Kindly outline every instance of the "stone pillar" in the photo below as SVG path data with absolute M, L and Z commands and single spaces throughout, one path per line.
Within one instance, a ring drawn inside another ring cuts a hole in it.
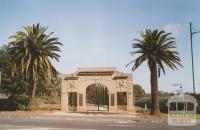
M 66 82 L 68 81 L 62 80 L 61 83 L 61 111 L 68 111 L 68 97 L 67 90 L 66 87 L 67 89 L 67 85 Z
M 81 108 L 80 103 L 80 93 L 77 92 L 77 111 L 80 111 Z
M 77 111 L 80 112 L 86 112 L 86 94 L 84 93 L 76 93 L 78 94 L 77 97 Z M 82 94 L 82 101 L 80 101 L 80 97 Z M 82 102 L 82 105 L 79 103 Z
M 87 111 L 86 108 L 86 90 L 84 90 L 83 95 L 83 111 Z
M 134 111 L 134 103 L 133 105 L 134 101 L 132 100 L 134 100 L 133 96 L 133 92 L 127 92 L 127 111 Z
M 109 111 L 114 112 L 117 111 L 117 100 L 116 97 L 117 97 L 116 92 L 111 92 L 109 93 Z M 113 94 L 114 94 L 114 100 L 112 99 L 113 98 Z M 114 104 L 113 104 L 113 101 L 114 101 Z M 112 101 L 113 100 L 113 101 Z
M 117 92 L 116 90 L 114 94 L 116 95 L 114 96 L 115 98 L 114 102 L 115 100 L 114 108 L 115 106 L 115 111 L 119 110 L 118 109 L 117 96 Z
M 128 75 L 127 84 L 127 89 L 128 87 L 127 96 L 127 111 L 135 111 L 135 106 L 134 108 L 135 103 L 134 105 L 135 100 L 134 102 L 135 99 L 133 95 L 134 95 L 133 92 L 133 82 L 132 78 L 133 80 L 133 75 L 131 74 Z

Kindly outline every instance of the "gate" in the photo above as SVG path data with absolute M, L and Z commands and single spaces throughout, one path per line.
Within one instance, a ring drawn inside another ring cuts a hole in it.
M 117 92 L 117 106 L 119 110 L 127 110 L 127 92 Z
M 87 110 L 91 110 L 104 111 L 108 111 L 109 109 L 109 98 L 108 91 L 107 87 L 101 84 L 95 84 L 88 86 L 88 88 L 86 90 L 86 98 L 87 106 Z
M 68 107 L 69 111 L 77 111 L 77 92 L 68 92 Z

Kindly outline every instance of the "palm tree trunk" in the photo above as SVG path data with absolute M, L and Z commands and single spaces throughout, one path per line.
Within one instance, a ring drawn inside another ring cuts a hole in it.
M 157 73 L 157 68 L 156 63 L 152 63 L 151 67 L 150 65 L 151 79 L 151 101 L 152 99 L 151 108 L 151 113 L 152 115 L 156 115 L 160 113 L 159 106 L 159 97 L 158 88 Z
M 36 106 L 35 101 L 35 97 L 36 85 L 36 81 L 34 78 L 31 82 L 31 86 L 32 84 L 31 89 L 29 96 L 28 110 L 31 111 L 35 109 L 36 108 L 35 104 Z

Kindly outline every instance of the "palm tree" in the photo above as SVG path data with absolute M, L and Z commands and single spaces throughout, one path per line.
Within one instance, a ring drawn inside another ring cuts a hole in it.
M 177 65 L 182 67 L 181 63 L 180 62 L 179 53 L 174 50 L 176 47 L 175 39 L 172 37 L 170 37 L 171 33 L 167 33 L 164 31 L 152 30 L 148 29 L 144 32 L 141 32 L 141 35 L 142 39 L 134 39 L 135 43 L 133 43 L 133 49 L 138 49 L 135 51 L 129 53 L 133 56 L 137 55 L 138 57 L 134 60 L 130 62 L 127 66 L 131 64 L 133 64 L 132 69 L 133 71 L 137 69 L 144 61 L 147 61 L 150 72 L 151 93 L 152 104 L 151 105 L 151 114 L 156 115 L 154 114 L 159 114 L 160 110 L 159 109 L 159 100 L 158 85 L 158 81 L 157 79 L 160 75 L 160 71 L 163 71 L 164 75 L 165 73 L 165 66 L 166 66 L 172 69 L 172 70 L 177 69 Z
M 53 32 L 46 34 L 47 27 L 42 27 L 39 23 L 36 25 L 28 26 L 24 27 L 25 31 L 20 31 L 18 32 L 14 35 L 10 37 L 12 40 L 9 44 L 8 52 L 10 56 L 11 60 L 13 64 L 12 66 L 13 72 L 17 72 L 17 70 L 19 70 L 24 74 L 26 78 L 29 82 L 31 87 L 29 90 L 29 101 L 28 108 L 29 110 L 33 110 L 35 103 L 35 94 L 37 86 L 37 82 L 40 74 L 42 74 L 46 79 L 50 79 L 52 75 L 56 75 L 57 71 L 56 70 L 51 63 L 52 58 L 58 61 L 60 55 L 57 53 L 60 52 L 60 47 L 59 49 L 58 45 L 63 45 L 59 42 L 57 37 L 52 37 Z

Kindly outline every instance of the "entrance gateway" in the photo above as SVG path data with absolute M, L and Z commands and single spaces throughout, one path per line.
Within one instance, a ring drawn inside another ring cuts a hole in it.
M 131 73 L 126 73 L 120 72 L 114 67 L 105 67 L 100 68 L 80 68 L 75 72 L 71 74 L 63 75 L 60 76 L 61 80 L 61 110 L 64 111 L 76 111 L 80 112 L 91 111 L 110 111 L 112 112 L 124 110 L 127 111 L 134 111 L 134 107 L 133 84 L 133 77 Z

